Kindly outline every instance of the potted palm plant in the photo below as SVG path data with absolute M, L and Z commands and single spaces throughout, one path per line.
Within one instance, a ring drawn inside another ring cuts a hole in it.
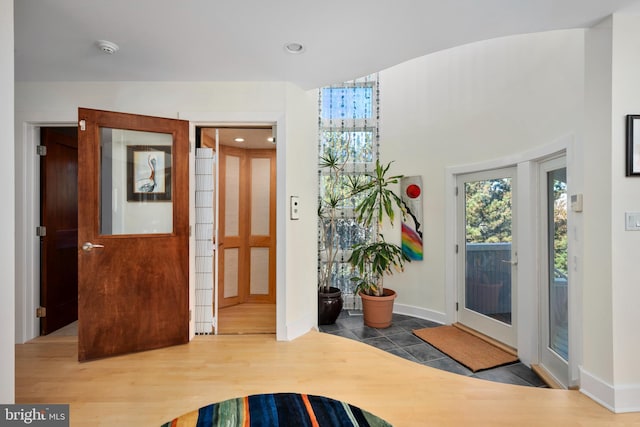
M 341 221 L 339 212 L 342 208 L 345 201 L 354 194 L 354 190 L 359 184 L 357 179 L 343 173 L 349 156 L 348 151 L 343 148 L 349 146 L 348 137 L 335 137 L 338 139 L 332 142 L 332 148 L 325 149 L 319 158 L 320 178 L 324 180 L 322 186 L 323 190 L 318 208 L 318 215 L 320 227 L 319 250 L 320 255 L 318 277 L 318 324 L 323 325 L 333 324 L 339 315 L 343 305 L 342 291 L 332 285 L 337 274 L 337 254 L 346 250 L 341 246 L 339 229 Z
M 402 271 L 406 262 L 411 262 L 400 246 L 386 241 L 380 232 L 372 241 L 358 244 L 353 247 L 349 262 L 358 274 L 351 279 L 355 284 L 355 291 L 362 299 L 364 321 L 365 325 L 377 328 L 385 328 L 391 325 L 393 305 L 396 295 L 395 291 L 383 287 L 383 279 L 385 275 L 390 275 L 397 271 Z M 355 191 L 363 196 L 356 207 L 357 219 L 363 227 L 369 227 L 374 224 L 380 227 L 385 219 L 389 220 L 392 225 L 395 217 L 394 209 L 398 208 L 404 216 L 406 210 L 400 197 L 393 191 L 392 186 L 398 184 L 402 176 L 388 176 L 391 162 L 384 166 L 377 160 L 375 170 L 368 181 L 360 184 Z

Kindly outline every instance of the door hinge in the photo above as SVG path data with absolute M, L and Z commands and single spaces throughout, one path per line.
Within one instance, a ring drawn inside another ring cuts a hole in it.
M 38 318 L 42 318 L 46 317 L 46 307 L 37 307 L 36 310 L 36 317 Z
M 190 224 L 189 229 L 189 237 L 192 237 L 192 227 Z
M 37 155 L 42 156 L 46 156 L 47 154 L 47 147 L 43 145 L 38 145 L 36 148 Z
M 46 226 L 37 226 L 36 229 L 36 236 L 39 237 L 45 237 L 46 235 Z
M 456 312 L 459 311 L 459 304 L 460 303 L 456 302 L 455 307 Z
M 192 319 L 192 310 L 189 310 L 189 321 L 193 320 Z
M 457 243 L 455 246 L 455 253 L 458 254 L 459 252 L 459 246 Z
M 455 188 L 455 196 L 458 196 L 459 191 L 457 185 Z
M 79 127 L 81 131 L 85 131 L 86 129 L 86 120 L 83 119 L 79 121 Z

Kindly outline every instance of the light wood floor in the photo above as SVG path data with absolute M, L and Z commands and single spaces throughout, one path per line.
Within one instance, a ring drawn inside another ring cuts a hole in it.
M 219 309 L 218 314 L 218 334 L 276 334 L 276 304 L 243 303 L 238 305 Z
M 272 304 L 244 303 L 219 310 L 219 334 L 276 334 L 276 305 Z M 50 337 L 69 336 L 77 336 L 77 321 L 47 335 Z
M 362 343 L 331 335 L 313 331 L 291 342 L 277 342 L 274 335 L 234 335 L 200 336 L 185 345 L 85 363 L 77 363 L 77 341 L 73 336 L 43 337 L 16 347 L 16 403 L 71 403 L 71 426 L 157 426 L 179 415 L 217 401 L 250 394 L 278 392 L 297 392 L 321 395 L 349 402 L 382 417 L 396 426 L 511 426 L 640 425 L 640 414 L 613 414 L 577 391 L 542 389 L 495 383 L 454 374 L 413 363 Z

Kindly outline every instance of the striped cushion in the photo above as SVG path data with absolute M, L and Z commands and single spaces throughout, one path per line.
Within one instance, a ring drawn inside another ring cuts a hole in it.
M 288 427 L 293 426 L 298 427 L 317 426 L 321 427 L 348 426 L 371 426 L 375 427 L 390 426 L 387 422 L 355 406 L 325 397 L 311 395 L 290 393 L 280 393 L 276 394 L 262 394 L 232 399 L 209 405 L 165 423 L 162 427 L 215 427 L 219 426 L 234 427 L 239 426 Z

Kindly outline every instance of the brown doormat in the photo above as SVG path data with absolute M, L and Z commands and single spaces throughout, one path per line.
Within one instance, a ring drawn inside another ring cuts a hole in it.
M 439 327 L 425 328 L 412 331 L 414 334 L 468 368 L 474 372 L 516 362 L 519 358 L 471 334 L 453 326 L 441 326 Z

